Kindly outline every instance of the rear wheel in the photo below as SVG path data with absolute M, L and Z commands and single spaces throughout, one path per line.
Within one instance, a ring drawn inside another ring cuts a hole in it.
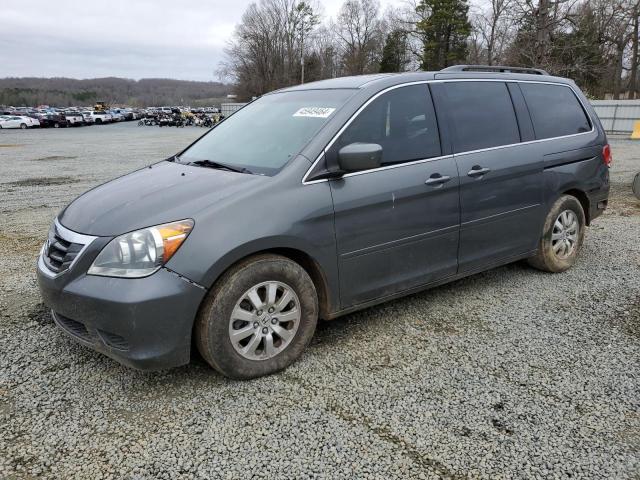
M 21 129 L 26 129 L 27 127 L 28 126 L 24 123 L 21 123 L 20 126 Z
M 54 129 L 55 128 L 59 128 L 60 126 L 60 124 L 56 122 L 53 124 Z
M 296 263 L 284 257 L 276 255 L 258 255 L 241 262 L 222 276 L 208 295 L 199 313 L 195 328 L 196 342 L 201 355 L 212 367 L 228 377 L 246 379 L 267 375 L 286 368 L 299 357 L 312 338 L 317 323 L 318 311 L 317 294 L 311 279 L 305 270 Z
M 536 256 L 528 259 L 529 264 L 538 269 L 550 272 L 562 272 L 572 267 L 576 261 L 584 239 L 585 215 L 581 204 L 574 196 L 564 195 L 555 202 L 547 216 Z

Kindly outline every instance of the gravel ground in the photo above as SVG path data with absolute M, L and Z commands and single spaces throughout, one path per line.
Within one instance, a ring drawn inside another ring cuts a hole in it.
M 55 328 L 39 300 L 34 273 L 36 256 L 53 216 L 77 194 L 104 181 L 171 154 L 204 132 L 197 128 L 163 129 L 123 124 L 79 129 L 0 132 L 0 272 L 0 478 L 124 478 L 128 479 L 183 478 L 640 478 L 640 202 L 631 195 L 629 185 L 634 172 L 640 170 L 640 142 L 612 139 L 614 161 L 610 209 L 589 228 L 580 261 L 570 272 L 554 275 L 537 272 L 520 262 L 320 325 L 310 348 L 299 362 L 281 374 L 248 382 L 231 381 L 216 374 L 196 356 L 189 366 L 157 373 L 140 373 L 74 343 Z

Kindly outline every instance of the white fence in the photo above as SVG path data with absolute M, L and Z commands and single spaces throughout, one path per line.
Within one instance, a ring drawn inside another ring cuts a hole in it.
M 604 128 L 607 133 L 630 133 L 633 129 L 634 121 L 640 121 L 640 100 L 592 100 L 591 102 Z M 221 113 L 227 117 L 234 113 L 245 105 L 245 103 L 223 103 L 221 106 Z
M 592 100 L 591 102 L 604 128 L 607 133 L 630 133 L 633 129 L 634 121 L 640 121 L 640 100 Z
M 221 113 L 226 117 L 227 117 L 234 113 L 245 105 L 247 105 L 244 103 L 222 103 L 221 106 Z

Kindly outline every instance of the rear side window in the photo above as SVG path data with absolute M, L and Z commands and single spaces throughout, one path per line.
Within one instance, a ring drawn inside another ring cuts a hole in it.
M 520 135 L 515 112 L 506 84 L 502 82 L 452 82 L 446 84 L 448 113 L 454 125 L 455 133 L 455 152 L 462 152 L 518 143 L 520 142 Z
M 587 132 L 592 129 L 584 110 L 573 92 L 569 87 L 557 85 L 526 83 L 519 83 L 530 113 L 537 139 L 541 139 Z
M 341 135 L 331 148 L 330 154 L 335 155 L 343 147 L 352 143 L 373 143 L 381 145 L 383 149 L 382 165 L 387 165 L 441 156 L 441 152 L 437 122 L 428 86 L 422 84 L 397 88 L 383 94 L 371 102 L 354 120 Z

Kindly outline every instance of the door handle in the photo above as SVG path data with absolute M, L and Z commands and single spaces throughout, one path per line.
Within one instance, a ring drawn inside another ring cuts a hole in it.
M 467 175 L 471 177 L 480 177 L 487 173 L 491 171 L 489 168 L 484 168 L 478 165 L 476 165 L 472 167 L 472 168 L 468 173 Z
M 438 173 L 436 173 L 432 175 L 425 182 L 426 185 L 437 186 L 441 185 L 451 180 L 451 176 L 443 176 Z

